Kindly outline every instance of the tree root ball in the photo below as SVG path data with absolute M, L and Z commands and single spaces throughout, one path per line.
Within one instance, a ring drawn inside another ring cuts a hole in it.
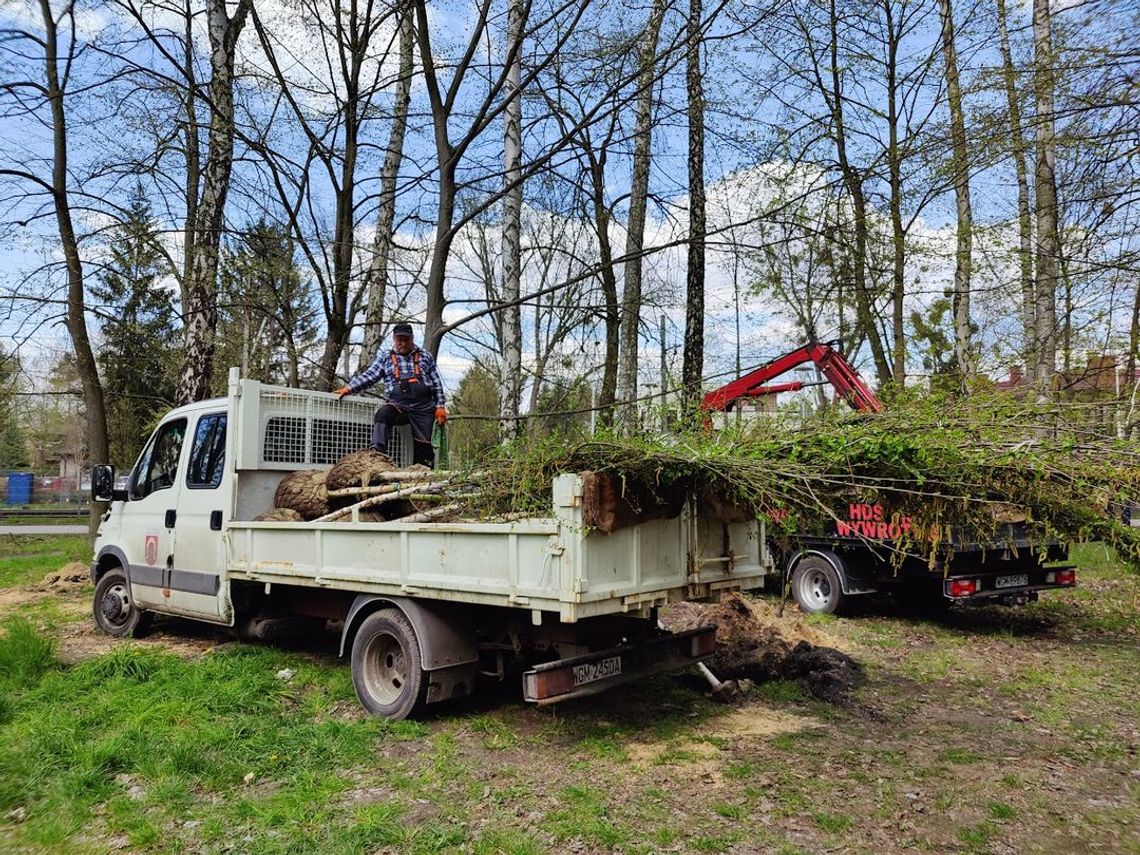
M 357 487 L 363 488 L 379 483 L 378 475 L 396 468 L 391 459 L 386 455 L 372 449 L 363 449 L 346 455 L 336 462 L 328 472 L 325 481 L 328 490 L 338 490 Z
M 298 470 L 284 477 L 278 485 L 274 498 L 274 506 L 278 509 L 290 509 L 296 511 L 305 520 L 312 520 L 324 515 L 330 511 L 327 487 L 325 483 L 325 472 L 321 470 Z
M 293 522 L 300 521 L 304 521 L 304 517 L 297 511 L 290 508 L 280 507 L 254 517 L 254 521 L 289 521 Z

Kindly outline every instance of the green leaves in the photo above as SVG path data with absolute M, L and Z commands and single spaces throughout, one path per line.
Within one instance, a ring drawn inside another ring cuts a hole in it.
M 548 512 L 552 477 L 562 472 L 603 471 L 663 493 L 682 480 L 697 492 L 708 490 L 761 516 L 779 508 L 781 532 L 822 531 L 830 520 L 846 517 L 849 502 L 882 502 L 888 514 L 910 514 L 923 523 L 982 541 L 997 536 L 1003 518 L 1024 515 L 1034 538 L 1104 539 L 1134 566 L 1140 566 L 1140 534 L 1120 519 L 1121 505 L 1129 498 L 1140 499 L 1140 454 L 1128 444 L 1102 435 L 1083 421 L 1084 410 L 1039 409 L 1008 397 L 976 395 L 972 397 L 897 395 L 886 414 L 852 417 L 831 412 L 805 424 L 766 419 L 715 434 L 698 428 L 665 437 L 624 437 L 605 435 L 570 446 L 563 441 L 522 440 L 481 464 L 483 492 L 471 501 L 472 514 Z

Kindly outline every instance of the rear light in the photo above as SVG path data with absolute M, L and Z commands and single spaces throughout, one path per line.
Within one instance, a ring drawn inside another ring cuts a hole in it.
M 973 579 L 951 579 L 947 585 L 947 595 L 954 598 L 968 597 L 976 593 L 978 589 L 977 580 Z
M 1076 572 L 1071 568 L 1066 570 L 1059 570 L 1054 573 L 1054 580 L 1055 584 L 1067 586 L 1075 585 L 1076 581 Z

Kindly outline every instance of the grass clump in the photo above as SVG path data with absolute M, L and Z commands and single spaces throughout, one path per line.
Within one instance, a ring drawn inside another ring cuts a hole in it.
M 42 675 L 56 666 L 56 645 L 54 640 L 40 634 L 32 625 L 22 618 L 15 617 L 5 620 L 0 628 L 0 697 L 25 689 L 38 681 Z

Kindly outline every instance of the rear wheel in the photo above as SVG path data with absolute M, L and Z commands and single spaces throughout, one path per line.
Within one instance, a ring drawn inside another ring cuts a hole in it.
M 102 575 L 96 584 L 93 600 L 93 614 L 96 625 L 104 632 L 115 637 L 137 636 L 143 634 L 149 626 L 152 618 L 151 613 L 141 610 L 135 605 L 130 592 L 129 582 L 122 568 L 116 567 Z
M 402 612 L 390 608 L 377 611 L 366 618 L 356 633 L 351 654 L 352 677 L 358 698 L 369 712 L 394 720 L 401 720 L 422 711 L 425 701 L 428 681 L 423 670 L 420 646 L 413 627 Z
M 839 612 L 845 603 L 847 596 L 843 593 L 839 575 L 833 566 L 823 558 L 816 556 L 807 556 L 798 563 L 792 577 L 791 584 L 792 595 L 803 612 L 812 613 L 832 614 Z

